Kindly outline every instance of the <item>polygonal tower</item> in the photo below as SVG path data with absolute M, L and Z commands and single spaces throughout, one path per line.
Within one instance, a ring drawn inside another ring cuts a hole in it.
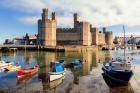
M 105 41 L 107 45 L 112 46 L 113 42 L 113 33 L 111 32 L 105 32 Z
M 113 33 L 110 31 L 106 31 L 106 28 L 104 26 L 103 31 L 104 35 L 105 33 L 105 39 L 106 45 L 112 46 L 113 42 Z
M 90 46 L 92 42 L 91 37 L 90 27 L 90 23 L 88 22 L 81 22 L 81 33 L 82 39 L 81 37 L 82 41 L 82 45 L 86 46 Z
M 38 24 L 38 28 L 39 26 L 38 31 L 38 35 L 40 36 L 38 36 L 41 40 L 42 41 L 42 45 L 47 47 L 48 46 L 56 46 L 56 19 L 55 12 L 52 13 L 52 18 L 50 19 L 48 19 L 48 9 L 43 9 L 42 17 L 41 22 L 39 19 Z

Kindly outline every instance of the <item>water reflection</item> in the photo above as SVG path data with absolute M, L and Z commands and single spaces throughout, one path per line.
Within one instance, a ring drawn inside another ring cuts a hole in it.
M 71 68 L 71 70 L 73 74 L 74 79 L 73 80 L 74 85 L 75 84 L 79 84 L 79 78 L 82 72 L 82 66 L 77 66 L 79 67 Z
M 50 82 L 49 83 L 46 79 L 42 79 L 42 81 L 43 93 L 47 93 L 49 91 L 56 90 L 56 89 L 63 81 L 65 77 L 61 77 L 63 78 L 60 78 L 54 81 Z
M 18 80 L 16 76 L 16 72 L 10 73 L 13 77 L 12 77 L 8 75 L 4 77 L 3 78 L 1 73 L 0 76 L 0 91 L 5 91 L 6 87 L 7 88 L 6 92 L 8 91 L 15 90 L 19 93 L 24 93 L 26 87 L 26 92 L 33 92 L 42 91 L 38 93 L 40 93 L 44 92 L 49 93 L 74 93 L 81 92 L 83 93 L 85 89 L 85 93 L 91 93 L 101 90 L 100 92 L 97 93 L 116 93 L 116 91 L 118 91 L 117 93 L 134 93 L 134 91 L 132 87 L 133 83 L 132 83 L 127 86 L 119 86 L 111 87 L 107 82 L 105 77 L 103 75 L 103 78 L 101 72 L 102 74 L 101 67 L 103 62 L 110 60 L 114 57 L 116 52 L 112 52 L 106 51 L 107 52 L 100 51 L 96 51 L 76 52 L 71 52 L 59 53 L 45 52 L 19 51 L 14 54 L 12 53 L 0 53 L 1 59 L 4 60 L 10 60 L 16 62 L 14 63 L 19 62 L 19 63 L 23 68 L 27 66 L 27 65 L 32 66 L 38 64 L 40 68 L 40 70 L 37 74 L 22 80 Z M 53 61 L 60 60 L 60 59 L 64 59 L 67 64 L 75 59 L 80 59 L 85 61 L 85 62 L 81 67 L 71 68 L 67 69 L 66 74 L 67 72 L 65 79 L 62 78 L 54 82 L 48 82 L 47 79 L 50 68 L 49 64 Z M 133 55 L 138 63 L 140 59 L 139 57 L 139 53 L 128 53 L 128 55 Z M 115 84 L 115 83 L 111 81 L 110 80 L 111 84 Z M 123 53 L 119 52 L 121 53 L 117 55 L 122 55 Z M 104 92 L 102 90 L 106 90 Z M 108 86 L 105 85 L 107 84 Z M 20 91 L 22 90 L 23 92 Z

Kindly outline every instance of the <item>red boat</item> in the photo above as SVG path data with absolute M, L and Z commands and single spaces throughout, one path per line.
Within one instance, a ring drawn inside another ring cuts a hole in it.
M 38 66 L 33 68 L 27 69 L 19 69 L 17 72 L 17 76 L 20 77 L 29 76 L 34 74 L 38 72 L 39 68 Z

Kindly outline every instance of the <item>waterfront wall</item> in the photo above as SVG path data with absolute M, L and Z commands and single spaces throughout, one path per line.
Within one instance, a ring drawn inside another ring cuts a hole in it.
M 43 51 L 58 52 L 77 52 L 75 51 L 79 52 L 77 51 L 84 52 L 85 52 L 89 50 L 91 51 L 100 50 L 100 48 L 91 46 L 92 47 L 84 46 L 64 46 L 50 47 L 44 47 L 40 46 L 28 45 L 24 46 L 26 45 L 18 45 L 20 46 L 15 45 L 17 46 L 13 45 L 15 46 L 9 45 L 2 45 L 4 46 L 0 46 L 0 52 L 10 52 L 10 49 L 16 49 L 16 51 L 20 50 L 24 50 L 24 51 L 28 50 L 35 51 Z

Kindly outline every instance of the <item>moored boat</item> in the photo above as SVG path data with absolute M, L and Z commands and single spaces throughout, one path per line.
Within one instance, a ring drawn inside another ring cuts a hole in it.
M 112 79 L 120 83 L 127 85 L 129 81 L 133 75 L 132 66 L 131 67 L 131 62 L 133 59 L 128 58 L 130 57 L 126 58 L 125 53 L 126 46 L 125 45 L 125 30 L 123 25 L 124 35 L 124 58 L 116 58 L 116 60 L 113 60 L 104 64 L 102 68 L 102 69 L 107 76 Z
M 4 67 L 4 72 L 9 72 L 18 71 L 21 67 L 21 66 L 9 65 L 5 68 Z
M 76 66 L 80 66 L 83 62 L 83 61 L 77 59 L 73 61 L 69 64 Z
M 39 71 L 39 67 L 37 66 L 35 66 L 35 67 L 27 69 L 19 69 L 17 72 L 17 76 L 20 77 L 29 76 L 34 74 L 38 72 Z
M 84 62 L 85 61 L 83 61 L 79 59 L 75 59 L 75 60 L 70 61 L 72 62 L 67 62 L 65 65 L 64 63 L 65 67 L 66 68 L 70 68 L 81 67 Z
M 50 71 L 48 77 L 49 75 L 49 81 L 53 81 L 63 77 L 65 76 L 64 64 L 63 64 L 60 62 L 51 62 L 50 65 Z
M 102 69 L 107 76 L 112 79 L 119 82 L 120 83 L 124 84 L 128 84 L 129 81 L 133 75 L 133 72 L 131 68 L 131 63 L 128 61 L 124 59 L 125 60 L 118 60 L 109 62 L 105 64 L 104 65 L 102 68 Z
M 9 65 L 14 65 L 14 62 L 6 61 L 1 60 L 0 63 L 0 68 L 4 68 L 8 66 Z

